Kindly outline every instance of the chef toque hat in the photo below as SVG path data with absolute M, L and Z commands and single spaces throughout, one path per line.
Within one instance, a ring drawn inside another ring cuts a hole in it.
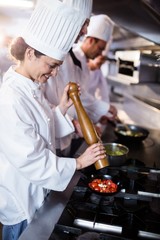
M 63 0 L 63 2 L 71 6 L 80 11 L 81 11 L 81 14 L 83 14 L 87 20 L 87 18 L 90 18 L 92 10 L 93 0 Z
M 98 15 L 95 15 L 90 18 L 90 22 L 87 30 L 87 34 L 86 36 L 94 37 L 98 39 L 106 41 L 106 42 L 109 41 L 112 35 L 114 24 L 110 18 L 106 15 L 102 14 Z
M 57 60 L 63 61 L 66 55 L 72 46 L 76 39 L 86 19 L 80 12 L 76 10 L 72 7 L 65 4 L 58 0 L 44 0 L 46 1 L 40 0 L 36 6 L 30 18 L 27 26 L 22 35 L 26 43 L 33 48 L 46 55 Z

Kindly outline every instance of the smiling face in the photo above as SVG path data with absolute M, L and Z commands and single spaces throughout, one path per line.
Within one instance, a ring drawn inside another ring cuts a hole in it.
M 32 79 L 37 81 L 41 83 L 45 83 L 51 76 L 55 77 L 57 75 L 59 68 L 59 67 L 62 63 L 63 62 L 54 59 L 43 55 L 37 58 L 36 58 L 33 64 L 34 64 L 34 70 L 31 77 Z
M 31 48 L 27 48 L 25 55 L 24 61 L 20 63 L 20 65 L 17 69 L 17 71 L 26 77 L 32 79 L 30 80 L 36 81 L 42 83 L 46 83 L 50 76 L 56 76 L 60 65 L 62 64 L 62 61 L 60 61 L 44 55 L 38 55 L 38 57 L 35 53 L 35 50 Z

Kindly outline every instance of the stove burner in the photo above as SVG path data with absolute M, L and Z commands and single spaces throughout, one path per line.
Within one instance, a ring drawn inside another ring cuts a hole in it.
M 90 199 L 91 203 L 93 203 L 99 205 L 101 198 L 101 196 L 95 193 L 93 193 L 90 195 Z
M 105 196 L 107 197 L 102 197 L 100 203 L 100 205 L 105 206 L 111 205 L 114 201 L 114 196 Z
M 92 193 L 90 196 L 90 201 L 95 204 L 102 206 L 107 206 L 113 203 L 114 201 L 114 196 L 101 196 L 95 193 Z

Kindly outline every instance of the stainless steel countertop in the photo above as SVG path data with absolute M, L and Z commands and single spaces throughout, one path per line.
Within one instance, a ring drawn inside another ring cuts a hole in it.
M 44 204 L 36 213 L 32 221 L 25 230 L 20 237 L 19 240 L 48 240 L 53 230 L 55 225 L 60 217 L 62 212 L 66 205 L 70 197 L 74 187 L 77 183 L 80 177 L 81 173 L 77 171 L 76 172 L 66 190 L 62 192 L 57 192 L 51 191 Z

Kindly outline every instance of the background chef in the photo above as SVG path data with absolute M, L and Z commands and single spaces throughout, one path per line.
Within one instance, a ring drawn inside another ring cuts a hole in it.
M 59 101 L 62 94 L 62 91 L 64 87 L 71 79 L 79 84 L 81 88 L 81 100 L 86 110 L 92 121 L 96 124 L 100 120 L 102 116 L 106 116 L 109 111 L 114 119 L 117 113 L 116 109 L 111 106 L 108 102 L 96 99 L 94 96 L 87 91 L 87 83 L 90 77 L 90 72 L 87 63 L 89 58 L 94 58 L 100 54 L 105 48 L 107 43 L 110 39 L 113 29 L 113 23 L 109 17 L 105 15 L 95 15 L 90 18 L 90 22 L 88 27 L 87 34 L 81 44 L 76 44 L 73 50 L 73 54 L 68 54 L 65 60 L 63 65 L 62 65 L 58 74 L 53 82 L 50 78 L 46 87 L 46 96 L 48 100 L 56 105 Z M 60 145 L 61 150 L 69 146 L 70 149 L 71 138 L 67 137 L 66 139 L 65 145 Z M 75 119 L 77 118 L 74 107 L 69 109 L 69 114 Z M 80 142 L 78 138 L 78 146 Z M 74 150 L 76 145 L 74 144 Z M 58 80 L 61 79 L 61 81 Z

